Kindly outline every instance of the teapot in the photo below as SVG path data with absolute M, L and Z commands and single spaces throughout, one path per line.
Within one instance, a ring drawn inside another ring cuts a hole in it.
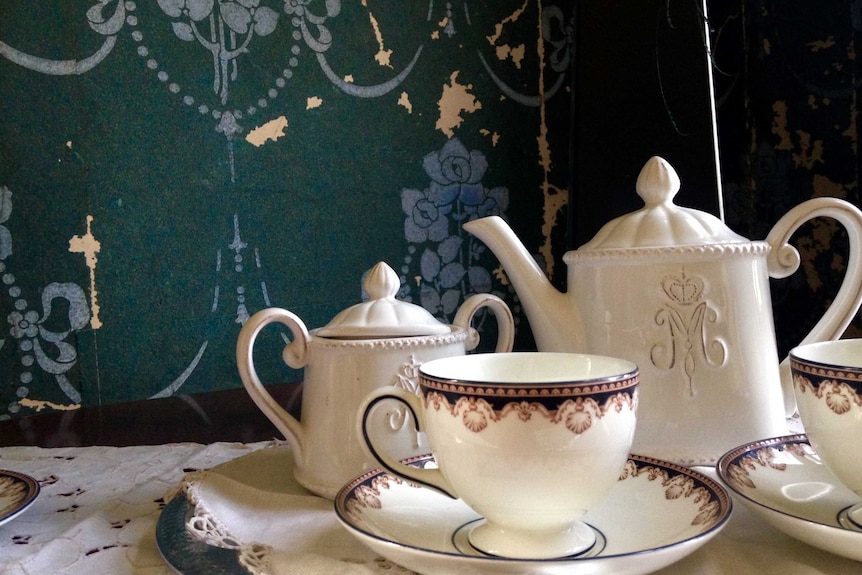
M 768 278 L 783 278 L 795 272 L 800 262 L 799 252 L 787 242 L 806 220 L 822 216 L 837 219 L 847 230 L 850 242 L 849 266 L 835 300 L 802 343 L 839 338 L 859 308 L 862 297 L 861 254 L 862 212 L 851 204 L 836 198 L 817 197 L 793 208 L 776 223 L 764 241 L 750 241 L 727 228 L 722 221 L 708 213 L 675 205 L 673 199 L 680 187 L 680 179 L 668 162 L 657 156 L 650 159 L 640 173 L 635 187 L 645 207 L 606 223 L 590 242 L 565 254 L 568 292 L 557 291 L 505 221 L 495 215 L 466 222 L 462 227 L 483 241 L 501 262 L 520 299 L 540 351 L 579 352 L 617 356 L 637 363 L 641 373 L 639 416 L 633 451 L 686 465 L 711 464 L 726 451 L 744 443 L 787 433 L 787 419 L 795 407 L 786 359 L 779 364 Z
M 357 434 L 357 410 L 363 399 L 375 388 L 392 385 L 418 393 L 418 369 L 424 362 L 438 358 L 465 354 L 479 345 L 480 335 L 471 325 L 474 314 L 484 306 L 493 312 L 498 324 L 497 352 L 511 352 L 514 338 L 514 318 L 505 302 L 492 294 L 475 294 L 466 299 L 457 312 L 452 326 L 441 323 L 422 307 L 395 299 L 401 282 L 393 269 L 380 261 L 367 275 L 363 287 L 370 298 L 340 312 L 326 326 L 310 331 L 297 315 L 285 309 L 274 307 L 263 309 L 249 318 L 239 333 L 236 350 L 238 369 L 243 385 L 257 406 L 285 437 L 291 448 L 295 462 L 294 475 L 301 486 L 331 500 L 347 481 L 379 464 L 363 449 Z M 275 322 L 285 325 L 293 336 L 283 351 L 283 361 L 295 369 L 304 368 L 300 422 L 278 404 L 262 384 L 253 364 L 253 349 L 257 337 L 263 328 Z M 414 455 L 420 444 L 417 439 L 399 431 L 407 422 L 407 412 L 392 411 L 379 418 L 375 433 L 392 452 L 403 456 Z

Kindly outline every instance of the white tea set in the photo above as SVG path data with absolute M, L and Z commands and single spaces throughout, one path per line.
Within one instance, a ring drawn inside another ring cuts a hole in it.
M 237 358 L 241 379 L 251 398 L 287 439 L 296 461 L 296 478 L 305 488 L 335 501 L 336 514 L 347 530 L 380 554 L 419 573 L 559 573 L 578 566 L 592 573 L 648 573 L 678 560 L 706 543 L 725 526 L 732 502 L 722 486 L 689 466 L 717 464 L 719 476 L 734 491 L 747 484 L 739 462 L 762 440 L 788 435 L 787 419 L 799 406 L 806 429 L 833 412 L 837 400 L 862 412 L 862 394 L 848 386 L 822 393 L 815 383 L 800 384 L 800 360 L 843 366 L 862 356 L 862 346 L 839 357 L 826 352 L 779 362 L 768 280 L 793 274 L 801 260 L 788 239 L 804 222 L 816 217 L 836 218 L 848 231 L 851 254 L 843 284 L 831 306 L 797 350 L 841 336 L 862 303 L 862 211 L 837 198 L 818 198 L 800 204 L 780 219 L 764 241 L 747 241 L 709 214 L 673 204 L 681 183 L 671 165 L 657 156 L 645 164 L 635 186 L 645 207 L 607 223 L 589 243 L 566 254 L 568 292 L 557 291 L 511 229 L 499 216 L 476 219 L 462 225 L 494 251 L 518 294 L 535 337 L 538 351 L 512 352 L 514 322 L 505 302 L 488 293 L 468 297 L 451 325 L 442 324 L 421 307 L 395 299 L 400 279 L 383 261 L 370 271 L 363 285 L 370 298 L 339 313 L 327 326 L 309 331 L 295 313 L 279 308 L 264 309 L 250 318 L 238 335 Z M 274 321 L 286 325 L 294 337 L 282 354 L 288 366 L 304 369 L 301 423 L 275 402 L 258 379 L 252 356 L 257 334 Z M 479 342 L 471 318 L 483 306 L 494 312 L 498 326 L 497 353 L 469 353 Z M 862 415 L 837 432 L 811 434 L 812 445 L 824 458 L 848 460 L 822 446 L 831 445 L 840 452 L 862 423 Z M 668 501 L 655 487 L 699 494 L 665 514 Z M 846 514 L 848 525 L 862 524 L 854 509 Z M 807 407 L 809 398 L 830 397 L 815 409 Z M 862 484 L 862 465 L 846 472 Z

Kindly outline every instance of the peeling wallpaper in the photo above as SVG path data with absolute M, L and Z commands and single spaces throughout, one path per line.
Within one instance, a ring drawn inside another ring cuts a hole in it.
M 459 226 L 468 219 L 496 213 L 509 219 L 551 274 L 564 249 L 568 179 L 572 4 L 528 1 L 383 2 L 372 0 L 136 0 L 24 2 L 1 0 L 0 9 L 0 319 L 0 417 L 240 386 L 233 356 L 238 330 L 253 312 L 271 305 L 295 311 L 311 328 L 323 325 L 338 311 L 362 300 L 361 276 L 379 260 L 387 261 L 402 276 L 399 297 L 424 306 L 448 323 L 466 296 L 488 290 L 506 299 L 519 319 L 518 345 L 531 346 L 515 295 L 493 255 Z M 279 360 L 287 335 L 274 328 L 259 340 L 255 359 L 264 381 L 275 383 L 302 377 Z M 479 328 L 493 341 L 493 320 L 479 317 Z
M 45 2 L 0 1 L 0 418 L 240 386 L 233 355 L 238 330 L 253 312 L 271 305 L 291 309 L 313 329 L 362 298 L 361 277 L 378 261 L 387 261 L 401 276 L 400 298 L 420 304 L 447 323 L 470 293 L 490 291 L 504 298 L 516 313 L 518 348 L 533 346 L 517 297 L 493 254 L 460 227 L 464 221 L 493 213 L 505 217 L 558 286 L 564 284 L 563 253 L 569 246 L 574 218 L 588 219 L 571 195 L 572 180 L 594 168 L 571 144 L 573 101 L 605 104 L 608 121 L 614 117 L 613 98 L 582 85 L 573 93 L 575 69 L 628 77 L 630 70 L 607 70 L 600 55 L 587 63 L 575 60 L 579 35 L 595 23 L 576 19 L 572 0 L 415 0 L 53 0 Z M 723 0 L 708 1 L 725 213 L 729 225 L 751 239 L 762 239 L 781 215 L 805 198 L 833 194 L 860 205 L 858 132 L 860 0 Z M 797 235 L 804 269 L 771 286 L 781 350 L 802 338 L 837 289 L 848 259 L 846 233 L 827 219 L 810 224 Z M 701 2 L 652 0 L 649 23 L 620 21 L 601 34 L 592 54 L 617 46 L 632 47 L 637 29 L 675 30 L 679 7 L 698 10 Z M 255 362 L 266 383 L 301 379 L 279 359 L 287 334 L 273 327 L 258 339 Z M 615 176 L 647 159 L 627 157 L 631 148 L 617 144 L 597 150 Z M 662 145 L 654 134 L 618 130 L 619 143 L 636 138 Z M 493 318 L 480 317 L 478 327 L 487 341 L 494 341 Z M 675 86 L 675 97 L 685 100 L 685 86 Z M 627 89 L 639 96 L 645 88 L 634 83 Z M 862 336 L 858 320 L 847 333 Z M 594 133 L 577 135 L 588 145 Z M 644 73 L 656 75 L 656 61 Z
M 748 237 L 762 240 L 779 217 L 802 201 L 819 196 L 841 197 L 858 206 L 862 205 L 860 193 L 859 106 L 862 76 L 858 55 L 862 30 L 862 2 L 829 0 L 814 3 L 801 0 L 772 0 L 710 2 L 711 25 L 715 31 L 714 49 L 719 117 L 719 135 L 728 224 Z M 831 219 L 820 218 L 803 227 L 794 240 L 802 258 L 801 270 L 788 279 L 772 282 L 773 304 L 780 351 L 785 353 L 805 336 L 837 292 L 849 258 L 847 233 Z M 845 335 L 862 337 L 858 316 Z

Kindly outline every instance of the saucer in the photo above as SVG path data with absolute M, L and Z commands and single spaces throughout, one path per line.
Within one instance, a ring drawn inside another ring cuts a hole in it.
M 158 550 L 167 564 L 179 575 L 245 575 L 249 574 L 239 563 L 236 550 L 216 547 L 199 540 L 189 533 L 185 525 L 190 510 L 187 499 L 183 493 L 178 493 L 163 509 L 157 522 L 155 537 Z
M 0 470 L 0 525 L 7 523 L 19 515 L 34 502 L 40 491 L 39 483 L 33 478 L 24 474 L 7 470 Z
M 716 467 L 719 478 L 733 491 L 741 497 L 740 501 L 771 526 L 794 538 L 829 552 L 862 562 L 862 531 L 857 527 L 847 527 L 842 524 L 842 513 L 859 501 L 859 497 L 841 484 L 820 460 L 804 433 L 757 441 L 733 449 L 720 458 Z
M 467 534 L 471 526 L 481 518 L 461 501 L 393 476 L 380 469 L 359 476 L 341 489 L 334 502 L 336 514 L 346 529 L 369 548 L 392 562 L 425 575 L 466 575 L 477 573 L 548 575 L 576 572 L 595 574 L 626 574 L 635 575 L 653 572 L 682 559 L 706 543 L 723 528 L 731 514 L 731 498 L 718 483 L 690 469 L 663 461 L 631 455 L 619 481 L 599 506 L 582 518 L 597 533 L 597 544 L 589 552 L 573 557 L 540 560 L 507 558 L 485 555 L 468 544 Z M 432 455 L 422 455 L 404 461 L 418 467 L 435 465 Z

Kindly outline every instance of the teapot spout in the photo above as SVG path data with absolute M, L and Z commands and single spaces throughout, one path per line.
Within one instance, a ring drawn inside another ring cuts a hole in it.
M 566 293 L 561 292 L 553 286 L 541 268 L 508 224 L 499 216 L 491 216 L 464 223 L 463 228 L 485 243 L 501 262 L 519 297 L 537 344 L 539 351 L 574 352 L 585 352 L 585 340 L 582 323 L 576 302 Z

